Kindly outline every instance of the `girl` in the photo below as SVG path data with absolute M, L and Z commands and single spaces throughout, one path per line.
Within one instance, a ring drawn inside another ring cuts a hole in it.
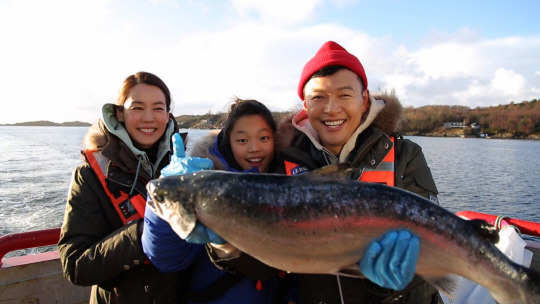
M 159 269 L 165 272 L 189 269 L 190 275 L 189 291 L 186 296 L 190 303 L 286 303 L 294 298 L 295 289 L 291 287 L 292 280 L 276 269 L 271 268 L 244 254 L 228 244 L 222 239 L 203 225 L 199 223 L 195 230 L 183 241 L 172 230 L 169 224 L 157 216 L 151 209 L 147 207 L 143 237 L 143 247 L 150 260 Z M 276 124 L 270 111 L 259 101 L 238 99 L 231 107 L 224 128 L 218 132 L 211 132 L 194 145 L 192 157 L 183 157 L 183 146 L 176 146 L 176 156 L 180 159 L 164 171 L 166 176 L 199 171 L 202 167 L 188 171 L 189 164 L 196 164 L 202 157 L 212 159 L 214 169 L 241 172 L 271 172 L 274 167 L 274 134 L 276 130 Z M 183 246 L 189 242 L 203 244 L 207 250 L 191 263 L 182 256 Z M 219 269 L 211 261 L 219 262 L 221 258 L 238 257 L 242 255 L 242 259 L 237 259 L 243 263 L 239 268 L 247 271 L 230 273 L 227 269 Z
M 177 294 L 183 274 L 175 272 L 166 274 L 160 272 L 148 262 L 143 252 L 140 237 L 144 213 L 147 181 L 158 177 L 162 168 L 169 164 L 171 153 L 171 136 L 179 129 L 171 112 L 171 96 L 165 83 L 155 75 L 145 72 L 139 72 L 125 79 L 116 104 L 105 104 L 102 109 L 103 116 L 89 130 L 85 137 L 83 155 L 85 162 L 73 171 L 61 234 L 58 246 L 64 274 L 73 285 L 92 286 L 90 303 L 176 303 L 179 298 Z

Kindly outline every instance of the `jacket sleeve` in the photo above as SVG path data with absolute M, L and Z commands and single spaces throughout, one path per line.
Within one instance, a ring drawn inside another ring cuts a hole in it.
M 417 144 L 409 140 L 398 140 L 396 143 L 397 160 L 396 167 L 396 186 L 415 193 L 438 203 L 437 197 L 438 191 L 430 169 L 420 146 Z
M 142 219 L 124 226 L 96 176 L 90 167 L 82 165 L 73 172 L 72 180 L 70 186 L 61 234 L 58 246 L 64 274 L 69 281 L 76 285 L 89 286 L 87 285 L 113 286 L 115 281 L 131 271 L 145 266 L 146 257 L 143 252 L 139 233 L 139 227 L 142 223 Z M 191 254 L 195 254 L 196 248 L 192 248 Z
M 204 245 L 195 244 L 191 244 L 182 239 L 174 232 L 169 223 L 157 216 L 151 209 L 147 207 L 145 212 L 143 233 L 141 238 L 143 251 L 155 267 L 162 272 L 173 272 L 183 270 L 189 267 L 198 256 L 205 251 Z

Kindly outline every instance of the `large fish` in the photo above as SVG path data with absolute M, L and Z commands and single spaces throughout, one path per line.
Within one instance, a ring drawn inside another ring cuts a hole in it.
M 340 170 L 336 165 L 295 177 L 273 174 L 247 174 L 218 171 L 206 171 L 154 180 L 149 183 L 148 189 L 152 199 L 149 206 L 161 217 L 170 223 L 175 232 L 185 239 L 199 220 L 240 250 L 275 268 L 296 273 L 322 273 L 333 274 L 354 269 L 360 271 L 357 265 L 370 242 L 390 230 L 408 229 L 420 237 L 421 247 L 416 273 L 441 288 L 449 275 L 459 275 L 485 286 L 499 303 L 540 304 L 540 274 L 512 262 L 493 245 L 498 239 L 496 232 L 473 221 L 463 220 L 452 213 L 420 196 L 397 188 L 378 184 L 358 182 L 331 171 Z

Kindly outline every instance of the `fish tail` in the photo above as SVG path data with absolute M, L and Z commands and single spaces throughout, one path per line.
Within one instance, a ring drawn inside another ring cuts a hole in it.
M 513 283 L 506 288 L 496 288 L 496 290 L 490 290 L 493 297 L 498 303 L 523 304 L 535 304 L 540 303 L 540 274 L 538 271 L 519 265 L 515 264 L 517 271 L 511 275 Z
M 524 284 L 522 284 L 521 292 L 523 296 L 522 297 L 524 301 L 523 303 L 540 303 L 540 272 L 529 268 L 523 267 L 522 269 L 523 273 L 522 278 Z

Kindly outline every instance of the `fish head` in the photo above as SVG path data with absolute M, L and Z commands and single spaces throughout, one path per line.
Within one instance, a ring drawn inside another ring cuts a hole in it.
M 150 181 L 147 185 L 147 189 L 150 199 L 147 203 L 147 207 L 153 211 L 158 216 L 170 224 L 172 229 L 182 238 L 185 239 L 195 227 L 197 218 L 193 201 L 193 196 L 192 192 L 188 190 L 190 184 L 187 178 L 183 176 L 171 176 Z

